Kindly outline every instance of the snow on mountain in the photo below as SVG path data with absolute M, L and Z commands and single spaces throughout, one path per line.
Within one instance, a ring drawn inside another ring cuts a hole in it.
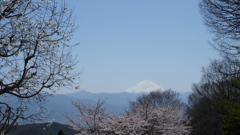
M 149 92 L 157 90 L 163 90 L 160 86 L 153 82 L 149 80 L 145 80 L 143 81 L 142 81 L 135 85 L 125 90 L 124 91 L 124 92 L 133 93 Z

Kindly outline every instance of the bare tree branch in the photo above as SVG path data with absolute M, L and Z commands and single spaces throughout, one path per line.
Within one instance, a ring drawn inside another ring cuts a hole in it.
M 18 112 L 15 107 L 11 109 L 2 101 L 0 113 L 5 113 L 14 110 L 21 116 L 26 110 L 20 108 L 28 105 L 24 100 L 32 102 L 42 102 L 45 100 L 45 96 L 50 95 L 60 88 L 65 87 L 71 88 L 78 87 L 74 80 L 78 79 L 79 72 L 73 71 L 77 63 L 76 59 L 72 54 L 71 50 L 76 44 L 70 44 L 69 41 L 71 40 L 72 34 L 77 28 L 74 23 L 74 18 L 72 14 L 72 10 L 68 9 L 64 2 L 65 1 L 47 0 L 5 0 L 0 2 L 0 99 L 5 97 L 3 96 L 9 96 L 21 99 L 20 101 L 26 103 L 20 107 Z M 15 119 L 19 119 L 24 117 L 14 117 L 11 115 L 6 115 L 7 121 L 1 121 L 5 123 L 8 121 L 16 123 Z

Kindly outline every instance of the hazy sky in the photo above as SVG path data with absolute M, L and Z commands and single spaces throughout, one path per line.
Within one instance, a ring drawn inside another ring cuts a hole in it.
M 93 92 L 121 92 L 135 84 L 143 80 L 150 80 L 156 83 L 166 89 L 170 88 L 179 92 L 191 91 L 192 84 L 199 82 L 201 75 L 201 68 L 209 63 L 211 59 L 214 59 L 218 57 L 217 53 L 207 43 L 211 40 L 211 36 L 207 31 L 198 8 L 198 0 L 153 0 L 149 1 L 143 0 L 68 0 L 66 2 L 69 7 L 74 9 L 74 15 L 76 18 L 76 23 L 80 27 L 74 34 L 73 42 L 80 42 L 80 45 L 74 49 L 74 53 L 78 55 L 79 64 L 78 69 L 83 70 L 81 76 L 82 83 L 80 90 L 85 90 Z

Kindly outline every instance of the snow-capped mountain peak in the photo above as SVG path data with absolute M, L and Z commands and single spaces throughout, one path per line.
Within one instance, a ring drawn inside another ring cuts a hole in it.
M 124 92 L 133 93 L 148 92 L 154 91 L 157 90 L 163 90 L 160 86 L 153 82 L 149 80 L 146 80 L 142 81 L 135 85 L 125 90 L 124 91 Z

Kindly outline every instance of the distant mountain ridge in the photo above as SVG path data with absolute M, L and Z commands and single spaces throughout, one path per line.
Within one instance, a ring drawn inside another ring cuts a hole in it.
M 57 94 L 53 97 L 49 97 L 48 100 L 45 105 L 48 108 L 48 112 L 51 112 L 51 114 L 47 121 L 52 121 L 64 124 L 68 123 L 67 122 L 66 118 L 61 114 L 65 113 L 67 114 L 71 117 L 75 117 L 74 113 L 78 113 L 77 112 L 76 108 L 73 107 L 72 102 L 94 103 L 101 99 L 105 100 L 105 103 L 106 111 L 113 114 L 118 115 L 122 114 L 126 108 L 127 110 L 129 101 L 133 101 L 142 93 L 124 93 L 126 92 L 118 93 L 93 93 L 86 91 L 83 90 L 75 93 L 63 94 Z
M 75 114 L 78 113 L 76 108 L 73 107 L 72 102 L 77 102 L 94 103 L 100 99 L 106 99 L 105 105 L 107 113 L 108 112 L 117 115 L 121 115 L 124 111 L 125 108 L 126 110 L 129 106 L 129 101 L 135 101 L 137 97 L 145 93 L 128 93 L 124 92 L 120 93 L 93 93 L 86 91 L 79 91 L 79 92 L 67 94 L 57 94 L 52 97 L 48 97 L 46 102 L 43 106 L 47 108 L 48 108 L 46 114 L 50 116 L 46 117 L 45 122 L 50 122 L 48 121 L 57 122 L 63 124 L 67 124 L 67 120 L 63 115 L 64 113 L 68 114 L 71 118 L 76 118 Z M 33 106 L 28 106 L 28 110 L 27 114 L 32 114 L 37 113 L 37 110 L 38 106 L 32 105 Z M 186 92 L 188 93 L 181 93 L 179 98 L 183 100 L 182 101 L 186 103 L 187 102 L 187 98 L 190 93 L 191 92 Z M 16 99 L 12 98 L 14 99 L 9 99 L 9 101 L 13 101 Z
M 93 93 L 86 91 L 79 91 L 79 92 L 67 94 L 58 94 L 53 97 L 50 97 L 49 100 L 46 105 L 52 113 L 54 115 L 50 116 L 55 120 L 53 121 L 61 123 L 66 124 L 66 120 L 62 113 L 66 113 L 74 117 L 74 113 L 77 113 L 77 109 L 72 106 L 72 101 L 78 102 L 93 103 L 97 102 L 99 98 L 100 99 L 106 99 L 105 103 L 106 107 L 106 111 L 113 114 L 118 115 L 122 114 L 126 108 L 127 109 L 129 106 L 129 101 L 134 101 L 141 95 L 145 93 L 128 93 L 124 92 L 120 93 Z M 180 93 L 179 98 L 185 103 L 187 103 L 188 96 L 191 92 L 187 92 L 185 93 Z
M 98 93 L 93 93 L 86 91 L 81 91 L 79 92 L 67 94 L 63 94 L 69 97 L 71 97 L 84 100 L 88 100 L 97 101 L 99 99 L 106 99 L 107 104 L 109 101 L 109 103 L 119 105 L 126 104 L 130 101 L 128 100 L 134 100 L 140 95 L 142 94 L 140 93 L 128 93 L 124 92 L 118 93 L 106 93 L 102 92 Z

